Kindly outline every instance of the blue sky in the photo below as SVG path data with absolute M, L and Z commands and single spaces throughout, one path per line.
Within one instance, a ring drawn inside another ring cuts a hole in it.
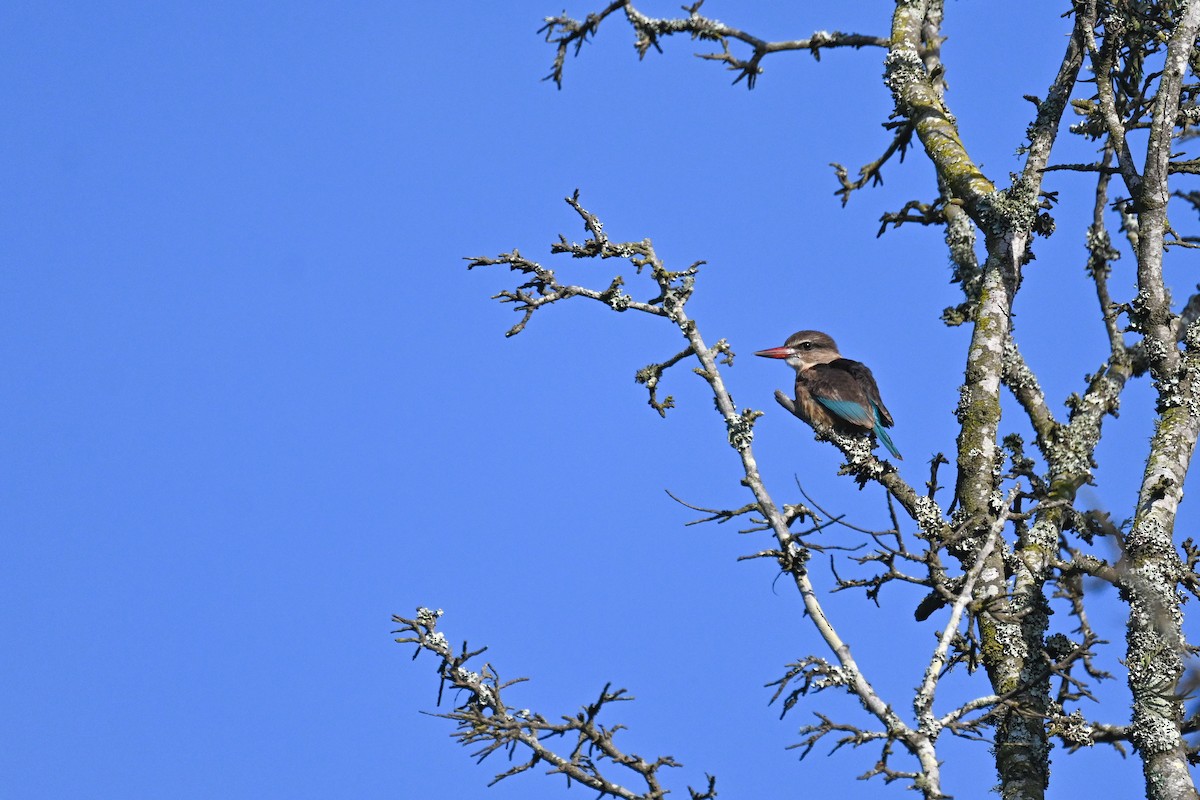
M 838 456 L 772 403 L 771 391 L 791 384 L 785 366 L 748 357 L 800 328 L 821 328 L 876 371 L 910 483 L 923 483 L 933 452 L 954 453 L 953 417 L 968 331 L 940 323 L 941 308 L 958 302 L 939 231 L 910 227 L 875 239 L 881 213 L 936 196 L 930 165 L 916 152 L 842 209 L 829 161 L 855 169 L 883 151 L 890 105 L 878 50 L 775 55 L 752 93 L 682 40 L 638 63 L 628 28 L 616 17 L 568 68 L 563 90 L 542 81 L 554 54 L 535 32 L 561 6 L 526 3 L 408 4 L 10 4 L 0 11 L 0 121 L 0 359 L 8 372 L 2 391 L 0 612 L 5 620 L 2 780 L 9 797 L 182 798 L 552 798 L 567 792 L 560 780 L 527 773 L 486 790 L 502 759 L 476 766 L 435 717 L 435 663 L 391 642 L 390 614 L 437 606 L 449 639 L 484 646 L 501 675 L 532 677 L 509 701 L 551 715 L 571 713 L 611 681 L 639 699 L 618 709 L 631 750 L 672 755 L 686 766 L 666 777 L 678 796 L 713 772 L 724 797 L 835 791 L 848 798 L 903 791 L 851 780 L 875 762 L 876 752 L 785 752 L 814 708 L 860 720 L 846 698 L 807 699 L 781 723 L 764 687 L 794 658 L 822 650 L 793 593 L 766 562 L 735 562 L 769 541 L 722 526 L 683 526 L 697 515 L 668 499 L 665 489 L 698 506 L 739 507 L 749 499 L 704 383 L 681 366 L 664 381 L 680 408 L 659 420 L 632 374 L 683 347 L 670 325 L 576 301 L 543 311 L 511 341 L 512 311 L 488 298 L 515 283 L 504 269 L 465 271 L 463 257 L 513 249 L 548 263 L 551 240 L 584 235 L 563 197 L 577 188 L 614 239 L 651 239 L 670 266 L 706 260 L 690 310 L 709 342 L 726 336 L 740 357 L 725 376 L 739 405 L 765 409 L 754 446 L 777 502 L 796 502 L 793 475 L 824 505 L 865 526 L 887 526 L 882 492 L 837 477 Z M 1020 95 L 1044 93 L 1066 42 L 1062 3 L 957 3 L 947 4 L 949 98 L 975 159 L 1004 184 L 1033 108 Z M 1091 204 L 1087 180 L 1060 172 L 1047 187 L 1064 193 L 1057 236 L 1039 242 L 1017 306 L 1017 334 L 1056 408 L 1104 358 L 1105 340 L 1084 268 L 1081 221 Z M 910 618 L 919 595 L 893 591 L 883 609 L 838 594 L 829 609 L 882 692 L 906 707 L 938 628 Z M 888 3 L 801 7 L 710 0 L 705 12 L 773 40 L 805 36 L 818 28 L 886 34 Z M 1095 501 L 1123 519 L 1135 494 L 1153 404 L 1142 383 L 1128 390 L 1121 420 L 1107 423 Z M 1099 782 L 1116 797 L 1141 790 L 1137 761 L 1055 751 L 1053 797 Z M 985 745 L 945 742 L 947 790 L 979 797 L 994 781 Z M 554 266 L 569 281 L 605 287 L 621 264 L 565 261 Z M 1122 608 L 1096 608 L 1098 623 L 1121 642 Z M 1192 284 L 1175 253 L 1167 268 L 1181 298 Z M 1112 281 L 1121 300 L 1133 285 L 1128 257 Z M 980 681 L 946 688 L 947 700 L 986 692 Z M 677 3 L 645 4 L 649 14 L 674 14 Z M 1093 716 L 1125 722 L 1121 704 Z M 633 294 L 653 293 L 625 270 Z M 1009 406 L 1008 430 L 1027 430 Z

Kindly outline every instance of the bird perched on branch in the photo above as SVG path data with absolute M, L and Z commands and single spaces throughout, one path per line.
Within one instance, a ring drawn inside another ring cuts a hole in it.
M 796 370 L 795 401 L 777 389 L 775 396 L 780 405 L 817 430 L 839 429 L 857 432 L 872 431 L 896 459 L 903 460 L 885 429 L 893 425 L 892 416 L 882 402 L 877 385 L 870 370 L 863 363 L 842 358 L 832 337 L 818 331 L 804 330 L 791 335 L 783 346 L 755 352 L 759 356 L 784 360 Z

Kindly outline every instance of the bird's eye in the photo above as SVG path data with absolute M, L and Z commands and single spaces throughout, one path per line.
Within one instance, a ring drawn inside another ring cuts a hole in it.
M 813 346 L 812 342 L 806 341 L 801 343 L 800 347 L 804 350 L 811 350 Z

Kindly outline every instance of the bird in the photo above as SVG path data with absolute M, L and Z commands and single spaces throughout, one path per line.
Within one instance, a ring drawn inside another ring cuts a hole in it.
M 885 429 L 894 425 L 893 419 L 883 402 L 876 382 L 869 368 L 862 363 L 841 357 L 834 339 L 821 331 L 802 330 L 790 335 L 783 346 L 757 351 L 755 355 L 768 358 L 783 359 L 796 371 L 794 401 L 778 389 L 775 393 L 776 400 L 791 413 L 819 431 L 833 428 L 855 432 L 872 431 L 896 460 L 904 460 Z

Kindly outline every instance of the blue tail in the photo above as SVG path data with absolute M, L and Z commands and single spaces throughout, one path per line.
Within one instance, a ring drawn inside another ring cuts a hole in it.
M 894 445 L 889 435 L 880 423 L 876 422 L 873 431 L 889 452 L 898 460 L 903 460 L 903 458 Z
M 815 396 L 818 403 L 831 411 L 839 418 L 861 427 L 871 425 L 874 433 L 892 455 L 899 460 L 903 460 L 884 428 L 879 409 L 872 402 L 869 408 L 854 400 L 842 400 L 825 397 Z

